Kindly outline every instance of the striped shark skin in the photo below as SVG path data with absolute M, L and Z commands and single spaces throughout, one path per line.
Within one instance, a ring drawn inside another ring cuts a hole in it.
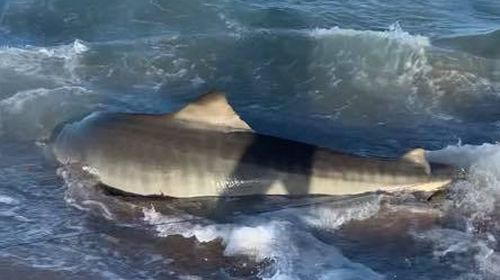
M 454 168 L 443 165 L 430 165 L 425 158 L 425 152 L 421 149 L 412 150 L 397 160 L 372 159 L 351 155 L 304 143 L 256 133 L 241 119 L 228 102 L 223 93 L 209 92 L 176 112 L 160 115 L 112 113 L 98 113 L 89 116 L 80 121 L 67 125 L 56 135 L 52 148 L 57 160 L 63 164 L 77 164 L 97 177 L 102 184 L 126 193 L 145 196 L 156 195 L 180 198 L 212 196 L 286 195 L 347 195 L 381 191 L 385 192 L 414 191 L 435 192 L 451 183 L 456 173 Z

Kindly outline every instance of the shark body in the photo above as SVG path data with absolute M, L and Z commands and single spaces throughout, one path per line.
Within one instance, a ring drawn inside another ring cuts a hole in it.
M 321 147 L 256 133 L 235 112 L 222 93 L 212 92 L 201 97 L 177 112 L 161 115 L 149 115 L 106 113 L 92 115 L 78 122 L 65 126 L 57 136 L 53 145 L 53 150 L 58 160 L 64 164 L 77 163 L 97 177 L 103 184 L 127 193 L 142 195 L 162 195 L 172 197 L 271 195 L 346 195 L 380 191 L 391 192 L 404 190 L 433 192 L 447 185 L 452 181 L 455 170 L 449 166 L 436 165 L 431 168 L 422 149 L 411 151 L 398 160 L 371 159 L 337 152 Z

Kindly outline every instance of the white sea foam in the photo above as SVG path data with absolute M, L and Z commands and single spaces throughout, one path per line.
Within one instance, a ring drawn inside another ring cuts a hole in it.
M 423 233 L 416 234 L 417 238 L 433 242 L 435 257 L 442 258 L 456 254 L 464 254 L 473 256 L 473 260 L 478 268 L 482 278 L 495 279 L 500 277 L 499 265 L 500 261 L 499 253 L 495 249 L 498 243 L 494 236 L 500 226 L 497 220 L 500 202 L 500 145 L 486 143 L 478 146 L 470 145 L 459 145 L 449 146 L 440 150 L 426 152 L 429 160 L 467 168 L 467 180 L 455 183 L 450 189 L 450 194 L 453 204 L 449 211 L 454 215 L 460 214 L 463 219 L 463 227 L 450 229 L 446 228 L 435 228 Z M 461 277 L 467 280 L 468 274 Z
M 41 47 L 27 46 L 23 48 L 11 47 L 6 47 L 0 48 L 0 70 L 5 69 L 5 71 L 15 72 L 22 76 L 37 76 L 51 79 L 55 79 L 60 83 L 75 83 L 79 82 L 78 76 L 75 72 L 79 64 L 80 56 L 90 49 L 83 41 L 76 40 L 71 44 L 52 47 Z
M 403 31 L 399 24 L 395 23 L 396 24 L 391 25 L 387 31 L 375 31 L 365 30 L 345 29 L 337 27 L 327 28 L 316 28 L 311 30 L 310 33 L 311 36 L 317 38 L 322 38 L 334 36 L 339 35 L 339 36 L 360 37 L 369 37 L 372 39 L 384 39 L 395 40 L 401 43 L 406 44 L 413 46 L 427 47 L 430 46 L 430 40 L 428 37 L 420 35 L 411 35 L 410 33 Z
M 84 88 L 68 86 L 52 89 L 40 88 L 18 92 L 14 95 L 0 101 L 0 135 L 7 134 L 11 137 L 26 139 L 35 139 L 48 137 L 56 125 L 69 118 L 77 116 L 90 110 L 98 105 L 97 98 L 92 92 Z
M 8 196 L 2 195 L 0 195 L 0 204 L 15 205 L 16 205 L 20 202 L 14 198 Z
M 88 51 L 89 47 L 83 42 L 76 39 L 72 44 L 49 47 L 41 47 L 27 46 L 22 48 L 12 47 L 6 47 L 0 48 L 0 82 L 1 86 L 0 93 L 0 109 L 0 135 L 7 134 L 12 137 L 26 139 L 34 139 L 47 137 L 52 129 L 60 122 L 85 112 L 91 107 L 90 103 L 95 102 L 90 91 L 75 85 L 81 82 L 77 69 L 80 65 L 81 55 Z
M 349 200 L 351 203 L 342 207 L 321 206 L 313 207 L 309 210 L 307 214 L 300 216 L 306 224 L 323 229 L 335 230 L 352 221 L 363 220 L 370 218 L 379 212 L 380 208 L 380 203 L 383 198 L 379 195 L 373 195 L 366 197 L 362 197 L 357 199 Z
M 500 145 L 486 143 L 478 146 L 468 145 L 461 145 L 449 146 L 441 150 L 435 151 L 428 151 L 427 156 L 429 160 L 457 166 L 467 168 L 467 180 L 458 182 L 452 187 L 454 194 L 454 203 L 462 210 L 467 211 L 471 218 L 487 216 L 494 211 L 500 197 Z
M 291 210 L 281 210 L 277 212 L 256 216 L 243 216 L 234 223 L 224 224 L 212 224 L 204 220 L 191 220 L 193 216 L 165 216 L 151 208 L 143 210 L 144 220 L 155 227 L 159 236 L 181 235 L 185 237 L 194 237 L 201 242 L 207 242 L 219 239 L 225 247 L 224 254 L 228 256 L 247 256 L 257 261 L 270 260 L 274 261 L 272 267 L 261 272 L 262 279 L 301 279 L 305 277 L 311 277 L 319 279 L 360 279 L 364 277 L 371 279 L 381 279 L 382 277 L 367 267 L 353 262 L 344 257 L 336 248 L 324 243 L 312 236 L 308 229 L 307 223 L 297 224 L 300 219 L 301 211 Z M 354 218 L 350 217 L 341 220 L 347 222 Z M 329 215 L 333 212 L 325 213 L 323 215 Z
M 456 145 L 451 145 L 439 150 L 431 151 L 427 151 L 426 154 L 427 159 L 433 162 L 443 163 L 465 168 L 471 167 L 472 165 L 483 162 L 494 162 L 494 158 L 500 158 L 500 145 L 496 144 L 485 143 L 481 145 L 463 145 L 459 143 Z

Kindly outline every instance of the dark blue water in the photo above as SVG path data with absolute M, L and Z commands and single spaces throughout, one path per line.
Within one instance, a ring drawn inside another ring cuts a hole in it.
M 496 279 L 500 278 L 498 244 L 500 225 L 496 223 L 500 173 L 500 149 L 496 144 L 500 136 L 500 2 L 494 0 L 418 1 L 393 2 L 374 0 L 336 1 L 217 1 L 115 0 L 102 1 L 34 0 L 0 0 L 0 228 L 0 273 L 9 279 L 221 279 L 228 278 L 305 279 Z M 124 201 L 96 193 L 82 174 L 69 174 L 55 163 L 44 145 L 56 127 L 96 111 L 168 112 L 210 89 L 225 91 L 238 112 L 258 131 L 367 156 L 397 157 L 415 146 L 437 151 L 427 153 L 430 160 L 472 168 L 469 181 L 454 185 L 447 201 L 433 208 L 407 193 L 394 197 L 375 195 L 264 214 L 242 215 L 225 222 L 201 221 L 154 227 L 154 223 L 197 217 L 201 201 L 180 205 L 164 202 Z M 93 234 L 43 241 L 49 236 L 89 232 Z M 11 245 L 34 241 L 40 242 L 15 246 Z

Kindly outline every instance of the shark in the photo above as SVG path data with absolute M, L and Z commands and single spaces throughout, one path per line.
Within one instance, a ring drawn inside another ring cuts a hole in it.
M 63 165 L 76 165 L 95 176 L 101 184 L 124 193 L 143 196 L 162 196 L 178 198 L 245 196 L 266 195 L 302 196 L 307 195 L 350 195 L 374 192 L 420 191 L 433 193 L 446 187 L 454 180 L 457 170 L 449 165 L 431 164 L 425 159 L 425 150 L 419 148 L 409 151 L 398 159 L 371 158 L 340 152 L 327 148 L 255 132 L 236 112 L 222 92 L 213 91 L 200 96 L 177 111 L 164 114 L 141 114 L 101 112 L 92 114 L 78 121 L 67 124 L 55 134 L 51 149 L 57 160 Z

